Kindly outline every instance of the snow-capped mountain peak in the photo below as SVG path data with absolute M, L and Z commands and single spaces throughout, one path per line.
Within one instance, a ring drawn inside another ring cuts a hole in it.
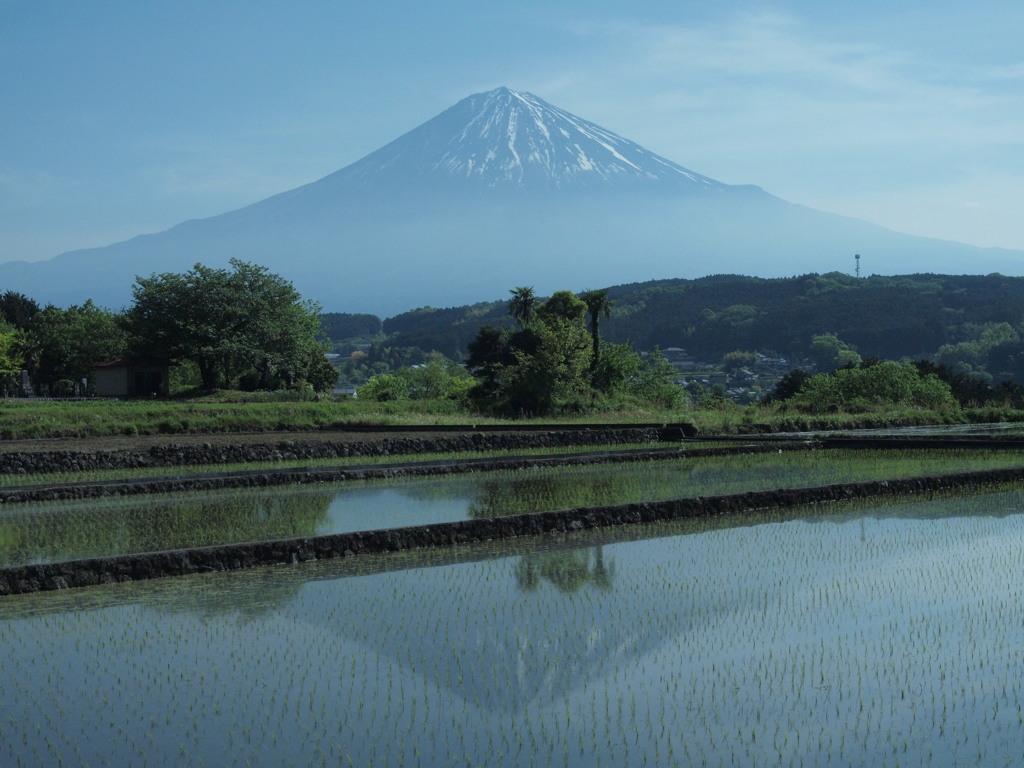
M 335 175 L 350 181 L 360 180 L 365 186 L 400 178 L 434 183 L 453 182 L 476 189 L 540 191 L 614 188 L 639 185 L 673 191 L 721 188 L 722 184 L 688 170 L 612 132 L 550 104 L 532 94 L 503 87 L 468 97 L 434 118 Z
M 80 304 L 88 298 L 111 308 L 127 304 L 135 275 L 187 270 L 198 261 L 213 267 L 226 265 L 231 257 L 243 257 L 289 279 L 301 293 L 333 311 L 393 314 L 418 306 L 450 306 L 499 298 L 515 285 L 532 285 L 540 295 L 554 291 L 723 272 L 777 276 L 842 269 L 854 253 L 871 253 L 873 262 L 906 271 L 962 271 L 964 263 L 984 263 L 987 270 L 1018 274 L 1023 257 L 1018 253 L 993 254 L 964 246 L 890 232 L 878 227 L 787 203 L 756 187 L 725 185 L 695 173 L 605 129 L 524 92 L 501 88 L 469 97 L 364 158 L 321 179 L 238 209 L 102 248 L 66 253 L 44 262 L 0 264 L 0 284 L 43 303 Z

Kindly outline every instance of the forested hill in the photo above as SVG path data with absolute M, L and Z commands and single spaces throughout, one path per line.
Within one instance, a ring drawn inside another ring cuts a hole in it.
M 858 278 L 840 273 L 769 279 L 720 274 L 695 280 L 675 279 L 609 287 L 609 296 L 614 303 L 611 319 L 601 323 L 603 337 L 610 342 L 630 342 L 638 349 L 681 347 L 697 359 L 716 360 L 733 350 L 772 351 L 798 360 L 806 354 L 814 334 L 833 334 L 864 356 L 887 359 L 934 357 L 943 346 L 980 344 L 986 331 L 988 342 L 1007 344 L 1024 328 L 1024 277 L 960 275 L 956 276 L 928 274 Z M 386 320 L 383 326 L 389 345 L 438 351 L 460 359 L 481 325 L 510 323 L 505 300 L 454 308 L 413 310 Z M 993 336 L 993 326 L 1000 326 L 1000 335 Z
M 997 275 L 979 276 L 917 275 L 857 278 L 841 273 L 769 279 L 735 276 L 714 276 L 697 280 L 673 280 L 614 287 L 608 292 L 617 305 L 618 320 L 606 324 L 617 340 L 629 339 L 639 348 L 680 346 L 694 356 L 714 358 L 734 349 L 778 351 L 783 354 L 802 355 L 816 334 L 834 334 L 865 356 L 892 359 L 932 354 L 944 345 L 973 340 L 982 325 L 1008 323 L 1015 327 L 1024 323 L 1024 278 Z

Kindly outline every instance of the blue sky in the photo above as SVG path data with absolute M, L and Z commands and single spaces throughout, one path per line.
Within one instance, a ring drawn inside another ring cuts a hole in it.
M 42 259 L 73 248 L 103 245 L 233 209 L 321 177 L 355 161 L 470 94 L 503 85 L 531 92 L 711 178 L 733 184 L 755 184 L 792 202 L 862 218 L 900 231 L 987 246 L 1024 249 L 1024 7 L 1018 0 L 828 3 L 792 0 L 769 2 L 607 0 L 487 2 L 299 1 L 0 0 L 0 261 Z

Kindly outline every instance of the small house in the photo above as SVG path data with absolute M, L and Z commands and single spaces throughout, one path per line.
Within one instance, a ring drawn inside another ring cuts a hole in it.
M 94 395 L 102 397 L 125 397 L 166 396 L 169 391 L 169 370 L 168 365 L 136 364 L 124 358 L 115 358 L 96 364 L 93 369 Z

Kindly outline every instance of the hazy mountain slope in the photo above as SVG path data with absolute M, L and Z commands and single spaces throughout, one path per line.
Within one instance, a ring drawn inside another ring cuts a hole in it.
M 515 285 L 533 285 L 539 292 L 725 272 L 775 276 L 853 268 L 853 253 L 862 253 L 862 269 L 867 272 L 1019 272 L 1024 253 L 994 250 L 901 235 L 866 223 L 789 204 L 755 187 L 726 185 L 693 172 L 533 96 L 503 89 L 468 97 L 431 120 L 353 164 L 315 182 L 234 211 L 106 247 L 71 252 L 38 263 L 11 262 L 0 265 L 0 288 L 21 291 L 43 302 L 67 304 L 91 299 L 114 308 L 128 303 L 134 275 L 186 269 L 197 261 L 218 267 L 234 256 L 261 264 L 293 281 L 302 294 L 320 301 L 326 310 L 387 315 L 421 305 L 451 306 L 499 296 Z

